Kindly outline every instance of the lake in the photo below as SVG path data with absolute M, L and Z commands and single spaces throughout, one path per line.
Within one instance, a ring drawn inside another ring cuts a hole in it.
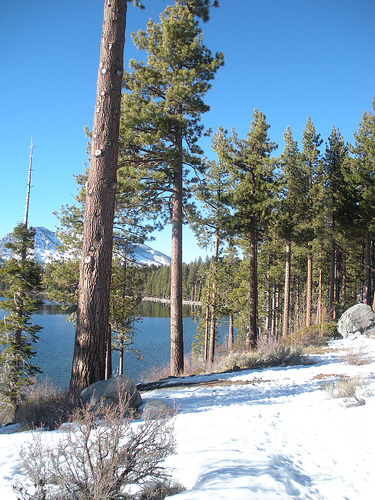
M 33 362 L 43 370 L 43 374 L 39 375 L 40 378 L 48 377 L 56 386 L 67 388 L 70 380 L 71 368 L 74 347 L 75 325 L 66 321 L 66 314 L 59 306 L 51 304 L 44 304 L 42 309 L 32 316 L 34 323 L 44 327 L 39 336 L 39 341 L 35 346 L 37 353 Z M 143 320 L 135 325 L 136 332 L 133 347 L 143 352 L 143 360 L 137 360 L 134 354 L 125 353 L 124 362 L 124 372 L 136 383 L 140 382 L 140 374 L 154 367 L 161 367 L 169 363 L 170 357 L 170 329 L 169 306 L 160 303 L 142 302 L 140 314 Z M 196 332 L 196 324 L 193 320 L 190 307 L 184 306 L 183 326 L 184 330 L 184 349 L 186 354 L 191 352 L 193 338 Z M 222 339 L 228 331 L 228 322 L 224 321 L 219 328 L 219 334 Z M 113 374 L 117 373 L 119 357 L 118 353 L 113 352 Z M 3 315 L 3 311 L 0 311 L 0 319 Z

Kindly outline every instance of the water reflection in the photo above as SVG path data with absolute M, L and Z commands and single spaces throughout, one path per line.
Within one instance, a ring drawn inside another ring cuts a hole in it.
M 138 307 L 137 313 L 143 317 L 170 317 L 170 307 L 169 303 L 156 302 L 148 301 L 143 301 Z M 187 305 L 183 305 L 183 317 L 193 317 L 193 308 Z
M 76 306 L 72 306 L 68 308 L 67 309 L 58 304 L 49 302 L 43 302 L 42 306 L 41 307 L 37 312 L 36 314 L 44 315 L 57 314 L 65 314 L 63 315 L 70 314 L 76 311 L 77 307 Z

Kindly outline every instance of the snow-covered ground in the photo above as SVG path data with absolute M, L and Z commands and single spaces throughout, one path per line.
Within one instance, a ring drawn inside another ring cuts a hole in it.
M 173 497 L 179 500 L 224 500 L 278 499 L 373 500 L 375 496 L 375 339 L 360 338 L 355 340 L 333 341 L 325 354 L 314 357 L 316 364 L 246 371 L 221 375 L 195 377 L 194 382 L 209 382 L 205 384 L 158 390 L 142 394 L 143 399 L 164 399 L 179 408 L 174 427 L 178 441 L 177 454 L 169 458 L 167 464 L 174 467 L 173 479 L 185 486 L 186 491 Z M 21 473 L 18 455 L 21 444 L 30 439 L 31 433 L 0 434 L 0 488 L 2 500 L 13 500 L 17 498 L 12 491 L 12 484 Z M 358 396 L 366 401 L 364 405 L 354 406 L 355 400 L 331 399 L 321 387 L 322 382 L 337 380 L 341 375 L 360 376 L 367 384 L 358 391 Z M 344 357 L 349 351 L 362 353 L 369 363 L 358 365 L 347 365 Z M 58 437 L 58 431 L 53 431 L 48 438 Z M 213 381 L 219 379 L 225 381 L 225 386 Z

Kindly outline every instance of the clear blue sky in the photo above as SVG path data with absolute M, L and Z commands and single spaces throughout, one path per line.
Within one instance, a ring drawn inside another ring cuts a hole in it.
M 282 147 L 284 130 L 290 125 L 295 139 L 300 142 L 308 115 L 325 142 L 334 125 L 339 128 L 346 141 L 351 142 L 364 110 L 370 111 L 375 91 L 375 0 L 268 0 L 220 0 L 221 7 L 212 11 L 210 22 L 203 26 L 204 42 L 213 52 L 224 51 L 225 66 L 220 69 L 206 99 L 212 110 L 204 116 L 202 122 L 215 131 L 219 125 L 230 130 L 233 126 L 241 137 L 246 137 L 254 107 L 266 114 L 270 138 Z M 62 2 L 47 0 L 0 0 L 0 65 L 1 97 L 0 130 L 1 144 L 0 167 L 0 238 L 11 231 L 17 222 L 23 221 L 31 134 L 35 144 L 29 224 L 54 229 L 58 222 L 51 213 L 72 202 L 77 187 L 72 174 L 82 173 L 87 159 L 84 126 L 92 127 L 104 0 L 66 0 Z M 132 44 L 130 33 L 144 28 L 149 17 L 157 20 L 168 0 L 143 0 L 147 10 L 141 12 L 129 3 L 125 51 L 125 68 L 130 57 L 140 58 Z M 192 234 L 186 230 L 184 241 L 184 261 L 188 262 L 206 254 L 195 245 Z M 156 249 L 170 255 L 170 228 L 166 228 L 151 245 Z M 201 142 L 207 156 L 213 157 L 209 150 L 210 140 Z

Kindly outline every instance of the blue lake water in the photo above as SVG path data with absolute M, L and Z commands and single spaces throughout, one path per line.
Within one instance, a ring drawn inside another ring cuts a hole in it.
M 45 305 L 43 310 L 33 315 L 34 323 L 44 328 L 39 334 L 39 341 L 35 346 L 37 353 L 32 362 L 42 369 L 43 373 L 40 378 L 48 377 L 55 385 L 65 388 L 69 385 L 74 346 L 75 325 L 66 321 L 66 314 L 61 312 L 59 307 L 51 305 Z M 146 304 L 142 313 L 142 321 L 135 325 L 136 331 L 134 347 L 143 353 L 143 360 L 137 360 L 135 355 L 126 353 L 124 360 L 124 372 L 137 384 L 140 380 L 140 373 L 145 372 L 154 367 L 161 367 L 169 363 L 170 353 L 170 330 L 169 307 L 164 305 L 156 304 Z M 197 325 L 192 319 L 190 309 L 185 307 L 183 323 L 184 333 L 184 347 L 185 353 L 191 352 L 193 338 L 196 332 Z M 224 321 L 219 330 L 220 338 L 224 338 L 228 330 L 228 322 Z M 113 352 L 113 374 L 118 370 L 118 353 Z M 4 313 L 0 311 L 0 319 Z

